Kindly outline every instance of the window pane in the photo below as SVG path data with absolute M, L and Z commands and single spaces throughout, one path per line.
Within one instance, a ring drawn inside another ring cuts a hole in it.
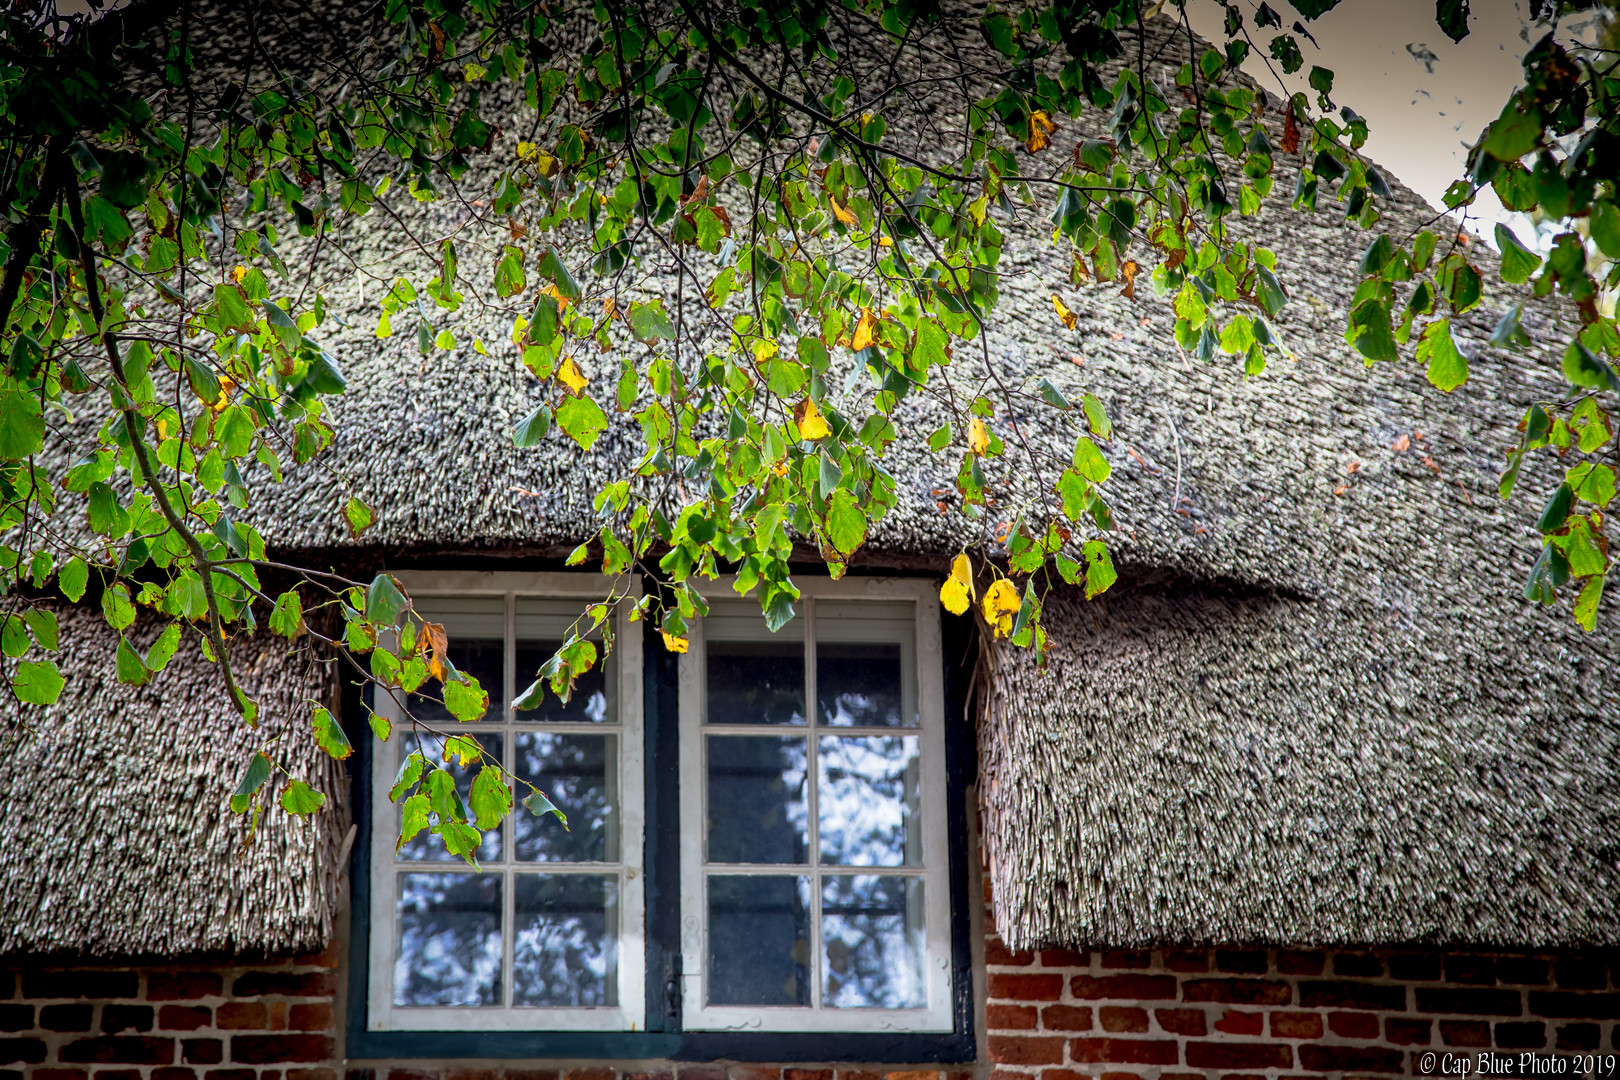
M 817 691 L 819 716 L 822 723 L 841 726 L 881 726 L 885 727 L 916 726 L 918 717 L 903 715 L 902 652 L 899 643 L 842 643 L 820 642 L 817 647 Z
M 398 761 L 402 762 L 409 753 L 419 750 L 431 762 L 451 771 L 464 804 L 468 803 L 473 780 L 482 765 L 476 762 L 466 767 L 443 761 L 444 740 L 428 733 L 417 734 L 407 729 L 400 740 Z M 407 862 L 439 861 L 446 862 L 459 862 L 461 858 L 447 853 L 442 838 L 425 831 L 418 834 L 399 849 L 397 859 Z M 498 826 L 485 832 L 476 857 L 482 861 L 499 860 L 502 856 L 502 829 Z M 502 736 L 498 734 L 476 735 L 476 740 L 485 752 L 498 760 L 503 760 Z M 396 822 L 403 822 L 403 807 L 396 810 Z M 437 815 L 430 815 L 430 821 L 437 823 Z
M 707 722 L 717 724 L 802 724 L 806 722 L 804 699 L 804 647 L 802 641 L 785 640 L 739 641 L 711 641 L 706 642 L 707 662 Z M 759 635 L 769 637 L 762 620 L 759 625 Z
M 803 1006 L 810 1004 L 810 886 L 808 877 L 792 876 L 755 877 L 733 876 L 708 877 L 709 1001 L 710 1005 Z
M 920 798 L 920 769 L 918 736 L 824 736 L 819 739 L 818 768 L 818 807 L 820 858 L 824 864 L 875 866 L 921 865 L 922 860 Z
M 516 858 L 522 861 L 556 861 L 567 862 L 618 861 L 617 812 L 618 739 L 616 735 L 553 734 L 539 731 L 522 731 L 515 735 L 517 774 L 539 788 L 569 817 L 566 830 L 551 814 L 537 817 L 520 808 L 513 815 Z M 521 800 L 527 791 L 519 786 L 517 797 Z
M 499 874 L 455 873 L 403 873 L 398 875 L 398 937 L 394 976 L 395 1006 L 480 1006 L 501 1004 L 502 922 L 502 879 Z
M 805 863 L 808 849 L 807 740 L 801 736 L 712 736 L 707 737 L 707 797 L 708 857 L 711 862 L 779 864 Z
M 515 876 L 514 1004 L 536 1006 L 613 1006 L 618 1004 L 617 943 L 619 926 L 617 881 L 593 875 L 519 875 Z
M 543 702 L 536 709 L 516 712 L 515 716 L 519 721 L 589 723 L 617 722 L 607 674 L 608 660 L 599 654 L 597 664 L 592 670 L 576 678 L 570 700 L 565 704 L 548 688 Z M 539 668 L 549 660 L 562 643 L 561 639 L 546 641 L 517 641 L 514 680 L 515 693 L 521 695 L 535 679 Z
M 451 632 L 448 650 L 450 661 L 456 669 L 477 679 L 481 687 L 489 696 L 489 708 L 481 719 L 499 722 L 504 716 L 504 637 L 457 637 Z M 441 703 L 419 695 L 410 695 L 409 706 L 411 713 L 422 722 L 435 726 L 443 724 L 455 725 L 459 722 Z M 443 698 L 442 687 L 431 679 L 429 685 L 436 696 Z
M 920 878 L 889 876 L 839 876 L 823 878 L 822 908 L 823 970 L 822 1001 L 828 1007 L 855 1008 L 923 1008 L 928 1002 L 923 976 L 925 950 L 923 882 Z

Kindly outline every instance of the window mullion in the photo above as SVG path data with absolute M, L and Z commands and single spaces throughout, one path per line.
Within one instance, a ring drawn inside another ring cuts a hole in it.
M 809 849 L 807 853 L 811 907 L 811 947 L 808 967 L 811 980 L 811 1007 L 819 1012 L 821 1005 L 821 963 L 822 953 L 820 860 L 819 855 L 819 746 L 818 731 L 815 600 L 808 597 L 805 606 L 805 689 L 808 732 L 807 743 L 807 783 L 809 790 Z

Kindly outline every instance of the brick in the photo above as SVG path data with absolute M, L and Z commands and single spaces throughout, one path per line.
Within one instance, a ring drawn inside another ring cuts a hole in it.
M 196 1073 L 194 1069 L 188 1067 L 168 1066 L 155 1069 L 151 1075 L 151 1080 L 196 1080 Z M 97 1080 L 103 1080 L 105 1073 L 98 1073 Z
M 204 1080 L 255 1080 L 257 1074 L 251 1069 L 219 1069 L 217 1070 L 209 1070 L 204 1073 Z
M 1318 976 L 1325 971 L 1326 957 L 1323 952 L 1313 951 L 1279 950 L 1277 954 L 1277 970 L 1283 974 Z
M 1061 1064 L 1063 1060 L 1064 1039 L 1060 1037 L 1016 1036 L 1004 1036 L 990 1035 L 989 1040 L 989 1057 L 992 1062 L 1011 1065 L 1028 1065 Z
M 1324 1032 L 1322 1014 L 1306 1012 L 1271 1012 L 1269 1019 L 1272 1038 L 1309 1039 L 1320 1038 Z
M 1039 1074 L 1040 1080 L 1091 1080 L 1086 1075 L 1072 1070 L 1062 1069 L 1045 1069 Z M 1027 1080 L 1030 1074 L 999 1070 L 991 1074 L 991 1080 Z
M 140 1069 L 97 1069 L 94 1074 L 94 1080 L 142 1080 Z
M 1236 974 L 1265 974 L 1269 968 L 1268 956 L 1264 950 L 1248 950 L 1236 951 L 1220 950 L 1215 953 L 1216 969 L 1221 972 Z
M 509 1069 L 504 1072 L 505 1080 L 561 1080 L 561 1071 L 556 1069 Z M 726 1072 L 723 1067 L 711 1066 L 690 1066 L 681 1068 L 680 1073 L 681 1077 L 689 1077 L 693 1080 L 726 1080 Z M 360 1078 L 360 1080 L 374 1080 L 374 1078 Z
M 1056 1001 L 1062 998 L 1063 976 L 1059 974 L 1015 974 L 993 973 L 988 976 L 988 996 L 993 999 L 1004 999 L 1028 1001 Z
M 337 1080 L 334 1070 L 323 1068 L 296 1068 L 285 1071 L 286 1080 Z
M 37 1080 L 83 1080 L 88 1075 L 87 1070 L 68 1068 L 38 1068 L 33 1071 L 33 1077 Z M 15 1073 L 20 1080 L 22 1073 Z
M 1090 952 L 1061 949 L 1047 949 L 1040 952 L 1040 961 L 1042 966 L 1047 968 L 1060 967 L 1090 967 Z
M 1098 1010 L 1099 1026 L 1105 1031 L 1113 1033 L 1145 1033 L 1149 1027 L 1148 1013 L 1144 1009 L 1137 1007 L 1104 1006 Z
M 1487 1047 L 1491 1045 L 1489 1023 L 1482 1021 L 1465 1021 L 1443 1020 L 1439 1024 L 1440 1034 L 1443 1042 L 1448 1046 Z
M 1207 1018 L 1203 1009 L 1177 1008 L 1175 1009 L 1159 1009 L 1155 1011 L 1155 1017 L 1163 1030 L 1174 1034 L 1194 1036 L 1202 1036 L 1207 1034 Z
M 1214 1024 L 1215 1030 L 1228 1034 L 1243 1036 L 1260 1036 L 1263 1030 L 1264 1014 L 1256 1012 L 1244 1012 L 1233 1010 L 1225 1010 L 1220 1019 Z
M 1596 1050 L 1600 1043 L 1600 1027 L 1595 1023 L 1575 1023 L 1561 1026 L 1557 1029 L 1556 1046 L 1557 1050 L 1586 1051 Z
M 219 995 L 222 989 L 221 977 L 215 972 L 152 972 L 148 974 L 147 1000 L 156 1002 L 186 1000 Z
M 262 1030 L 268 1027 L 268 1011 L 264 1003 L 252 1002 L 230 1001 L 218 1006 L 216 1013 L 216 1026 L 223 1030 Z
M 1549 964 L 1546 959 L 1525 957 L 1504 957 L 1497 960 L 1497 977 L 1500 982 L 1506 984 L 1535 985 L 1546 985 L 1549 980 Z
M 1620 993 L 1605 993 L 1547 992 L 1533 991 L 1529 994 L 1531 1014 L 1553 1018 L 1604 1019 L 1620 1019 Z
M 1567 989 L 1604 989 L 1607 985 L 1605 966 L 1601 960 L 1576 957 L 1567 957 L 1558 959 L 1553 966 L 1554 980 L 1559 987 Z
M 1394 1011 L 1406 1011 L 1406 989 L 1401 986 L 1385 986 L 1336 981 L 1300 983 L 1300 1004 L 1306 1008 L 1316 1007 Z
M 1405 1071 L 1405 1054 L 1397 1050 L 1378 1047 L 1344 1046 L 1330 1046 L 1315 1044 L 1304 1044 L 1299 1047 L 1299 1063 L 1303 1068 L 1318 1072 L 1359 1072 L 1400 1074 Z
M 782 1080 L 833 1080 L 834 1076 L 833 1070 L 816 1070 L 797 1068 L 783 1068 L 782 1073 Z M 630 1080 L 635 1074 L 626 1073 L 622 1075 L 621 1080 Z M 937 1077 L 937 1072 L 922 1074 L 931 1078 Z
M 1291 1068 L 1294 1063 L 1293 1049 L 1290 1045 L 1269 1043 L 1203 1042 L 1190 1042 L 1186 1046 L 1187 1064 L 1194 1067 L 1211 1068 L 1235 1068 L 1244 1069 Z
M 1494 985 L 1496 981 L 1496 967 L 1494 958 L 1474 955 L 1451 955 L 1444 959 L 1444 976 L 1446 981 L 1454 983 L 1482 985 Z
M 209 1038 L 182 1039 L 181 1050 L 181 1061 L 194 1064 L 220 1064 L 223 1056 L 223 1044 L 221 1040 Z
M 1000 938 L 998 936 L 985 938 L 985 960 L 987 965 L 998 966 L 1031 966 L 1034 962 L 1036 955 L 1032 952 L 1014 952 L 1008 949 Z
M 1211 957 L 1207 950 L 1166 950 L 1164 955 L 1166 967 L 1172 971 L 1186 973 L 1204 973 L 1209 970 Z
M 1429 1045 L 1431 1041 L 1433 1020 L 1418 1020 L 1392 1017 L 1385 1020 L 1385 1040 L 1393 1044 L 1400 1045 Z
M 138 977 L 133 970 L 87 970 L 47 971 L 35 969 L 23 971 L 23 997 L 28 998 L 81 998 L 104 999 L 133 998 L 138 996 Z
M 25 1080 L 25 1075 L 22 1070 L 4 1069 L 0 1069 L 0 1080 Z
M 92 1028 L 93 1006 L 86 1004 L 59 1004 L 40 1007 L 39 1025 L 43 1030 L 61 1032 L 87 1032 Z
M 1044 1008 L 1041 1013 L 1042 1026 L 1051 1031 L 1088 1031 L 1092 1030 L 1093 1013 L 1091 1008 L 1065 1005 L 1052 1005 Z
M 190 1031 L 209 1026 L 212 1022 L 212 1010 L 205 1006 L 164 1005 L 158 1013 L 158 1027 L 167 1030 L 181 1030 Z
M 1101 966 L 1105 969 L 1145 969 L 1150 967 L 1152 960 L 1150 951 L 1142 950 L 1120 951 L 1106 951 L 1101 954 Z
M 1492 989 L 1419 988 L 1416 991 L 1417 1010 L 1421 1012 L 1497 1016 L 1518 1016 L 1524 1013 L 1520 991 Z
M 328 1030 L 333 1028 L 334 1020 L 331 1003 L 327 1002 L 292 1004 L 288 1012 L 287 1027 L 296 1030 Z
M 1000 1004 L 989 1004 L 986 1008 L 986 1026 L 991 1029 L 1005 1029 L 1032 1030 L 1038 1026 L 1038 1010 L 1032 1006 L 1020 1006 Z M 681 1073 L 682 1080 L 688 1080 L 689 1072 L 683 1069 Z M 840 1080 L 845 1080 L 844 1075 L 840 1073 Z
M 1125 975 L 1103 976 L 1075 975 L 1069 983 L 1072 996 L 1084 1000 L 1117 999 L 1136 1001 L 1175 1000 L 1177 995 L 1176 978 L 1166 975 Z
M 1379 1037 L 1380 1030 L 1379 1017 L 1363 1012 L 1334 1011 L 1327 1014 L 1328 1029 L 1334 1034 L 1344 1038 L 1363 1039 L 1375 1039 Z
M 1207 979 L 1203 980 L 1190 980 L 1183 984 L 1183 1000 L 1190 1002 L 1197 1001 L 1252 1005 L 1281 1005 L 1291 1003 L 1292 991 L 1288 984 L 1280 981 L 1245 979 Z
M 1442 978 L 1442 961 L 1439 956 L 1431 954 L 1401 954 L 1390 956 L 1388 965 L 1390 977 L 1404 981 L 1434 981 Z
M 1335 975 L 1353 977 L 1380 977 L 1384 974 L 1382 961 L 1376 956 L 1362 953 L 1335 953 L 1332 958 L 1333 971 Z
M 1545 1023 L 1538 1021 L 1526 1021 L 1525 1022 L 1499 1023 L 1495 1024 L 1495 1044 L 1498 1048 L 1509 1049 L 1544 1049 L 1548 1038 Z
M 77 1040 L 60 1047 L 57 1052 L 58 1060 L 65 1063 L 129 1064 L 137 1065 L 168 1065 L 175 1059 L 175 1040 L 171 1038 L 148 1036 L 97 1036 Z
M 452 1068 L 446 1075 L 446 1080 L 501 1080 L 501 1070 L 497 1068 Z M 289 1070 L 289 1080 L 291 1079 Z
M 151 1006 L 135 1005 L 107 1004 L 102 1008 L 101 1032 L 108 1034 L 116 1034 L 126 1031 L 148 1032 L 152 1029 L 154 1022 L 154 1011 Z
M 747 1067 L 734 1067 L 729 1072 L 731 1080 L 779 1080 L 780 1072 L 775 1068 Z M 564 1080 L 613 1080 L 614 1074 L 612 1069 L 580 1069 L 568 1071 Z
M 335 994 L 337 987 L 335 974 L 329 972 L 299 973 L 268 971 L 246 972 L 236 978 L 233 988 L 234 995 L 238 997 L 264 996 L 268 995 L 292 997 L 329 997 Z
M 11 1038 L 9 1039 L 0 1039 L 0 1064 L 19 1062 L 37 1064 L 43 1061 L 46 1053 L 45 1042 L 36 1038 Z
M 277 1000 L 267 1003 L 268 1013 L 268 1027 L 273 1030 L 286 1030 L 288 1026 L 287 1021 L 288 1002 Z M 498 1080 L 498 1072 L 493 1080 Z
M 940 1080 L 940 1072 L 936 1070 L 900 1070 L 898 1071 L 891 1071 L 884 1074 L 884 1080 Z M 783 1075 L 786 1077 L 786 1070 Z
M 9 1004 L 0 1005 L 0 1031 L 20 1031 L 32 1029 L 34 1025 L 34 1007 L 30 1004 L 19 1005 Z
M 0 999 L 9 999 L 15 995 L 15 973 L 9 969 L 0 969 Z
M 232 1061 L 242 1064 L 263 1064 L 287 1062 L 313 1062 L 331 1059 L 335 1055 L 334 1041 L 329 1037 L 311 1034 L 280 1034 L 276 1035 L 237 1035 L 232 1037 L 230 1050 Z
M 1116 1038 L 1079 1038 L 1070 1040 L 1069 1047 L 1072 1060 L 1078 1063 L 1109 1063 L 1155 1065 L 1175 1065 L 1179 1059 L 1179 1044 L 1172 1040 L 1140 1040 Z

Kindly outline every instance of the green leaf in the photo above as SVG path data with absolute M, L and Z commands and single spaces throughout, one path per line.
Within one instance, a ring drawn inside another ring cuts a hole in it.
M 65 682 L 55 662 L 49 659 L 40 661 L 23 661 L 19 663 L 12 681 L 12 691 L 20 701 L 28 704 L 51 705 L 58 701 Z
M 33 608 L 25 612 L 23 617 L 37 644 L 46 651 L 56 651 L 58 647 L 58 621 L 55 613 L 47 609 Z
M 668 317 L 663 310 L 661 302 L 647 303 L 637 301 L 631 304 L 628 315 L 628 320 L 634 336 L 639 340 L 648 341 L 656 339 L 675 340 L 675 331 Z
M 1038 389 L 1042 398 L 1049 404 L 1061 410 L 1068 410 L 1072 407 L 1069 401 L 1055 385 L 1047 378 L 1042 377 L 1038 383 Z
M 24 618 L 14 614 L 6 614 L 0 625 L 0 651 L 7 656 L 15 658 L 24 655 L 31 646 Z
M 237 814 L 247 811 L 253 797 L 269 777 L 271 772 L 271 763 L 267 756 L 262 753 L 255 753 L 252 758 L 230 800 L 230 809 Z
M 295 815 L 306 816 L 317 812 L 326 803 L 326 795 L 315 790 L 301 780 L 293 780 L 283 789 L 279 802 L 283 809 Z
M 553 281 L 560 295 L 573 303 L 578 303 L 582 298 L 582 293 L 579 285 L 568 269 L 553 250 L 548 250 L 539 259 L 537 269 L 540 275 Z
M 126 638 L 121 635 L 115 653 L 115 670 L 119 682 L 140 687 L 150 681 L 152 674 L 139 654 L 131 647 Z
M 1562 483 L 1555 491 L 1542 512 L 1537 522 L 1537 530 L 1544 534 L 1552 533 L 1563 527 L 1570 515 L 1574 501 L 1574 491 L 1568 483 Z
M 1106 543 L 1101 540 L 1090 540 L 1083 545 L 1082 553 L 1086 566 L 1086 579 L 1085 594 L 1088 600 L 1107 590 L 1117 579 L 1117 574 L 1111 560 L 1111 556 Z
M 1080 436 L 1076 441 L 1072 459 L 1073 466 L 1085 477 L 1095 483 L 1101 483 L 1107 480 L 1111 472 L 1111 466 L 1093 442 L 1085 436 Z
M 952 434 L 950 426 L 946 424 L 936 429 L 928 438 L 927 444 L 931 450 L 937 452 L 946 448 L 951 442 Z
M 412 752 L 403 759 L 396 775 L 395 782 L 389 792 L 389 800 L 397 802 L 419 782 L 428 766 L 425 757 L 419 752 Z
M 9 386 L 0 390 L 0 459 L 14 461 L 26 459 L 42 450 L 45 425 L 38 395 L 23 387 Z
M 1110 439 L 1112 432 L 1111 422 L 1099 398 L 1094 394 L 1088 392 L 1083 395 L 1082 402 L 1083 410 L 1086 416 L 1088 425 L 1093 434 L 1104 439 Z
M 1601 575 L 1591 578 L 1583 588 L 1574 605 L 1573 616 L 1578 624 L 1590 633 L 1595 627 L 1596 617 L 1606 578 Z
M 534 791 L 522 801 L 524 806 L 533 816 L 539 817 L 549 813 L 555 816 L 565 829 L 567 828 L 567 817 L 545 794 L 539 791 Z
M 100 195 L 114 205 L 122 209 L 134 209 L 146 202 L 150 164 L 139 152 L 125 150 L 106 155 L 102 164 L 100 183 Z
M 318 707 L 313 710 L 312 719 L 313 732 L 317 746 L 333 758 L 340 760 L 348 758 L 354 750 L 346 734 L 328 709 L 322 707 Z
M 480 769 L 471 786 L 469 802 L 477 827 L 484 830 L 493 829 L 510 813 L 513 805 L 513 793 L 496 768 L 486 766 Z
M 1504 281 L 1515 284 L 1521 284 L 1528 280 L 1530 276 L 1540 265 L 1542 261 L 1541 257 L 1530 251 L 1521 244 L 1515 234 L 1505 225 L 1498 223 L 1495 228 L 1495 236 L 1502 256 L 1501 267 L 1501 276 Z
M 418 791 L 405 800 L 402 809 L 401 831 L 396 846 L 396 854 L 403 848 L 404 844 L 429 827 L 431 823 L 430 817 L 431 809 L 429 797 L 425 792 Z
M 136 612 L 127 587 L 121 582 L 105 590 L 102 597 L 102 608 L 104 616 L 112 629 L 121 631 L 128 627 L 134 620 Z
M 1368 301 L 1357 308 L 1350 317 L 1350 332 L 1354 334 L 1353 343 L 1358 351 L 1370 362 L 1384 361 L 1392 362 L 1398 359 L 1399 353 L 1393 334 L 1389 309 L 1383 301 Z
M 144 662 L 147 668 L 155 673 L 163 670 L 172 659 L 178 649 L 182 637 L 181 626 L 176 623 L 170 623 L 152 645 Z
M 286 591 L 277 598 L 269 617 L 269 628 L 272 633 L 291 639 L 301 636 L 305 629 L 301 598 L 296 588 Z
M 1429 324 L 1416 351 L 1417 361 L 1428 364 L 1428 380 L 1441 391 L 1450 392 L 1465 383 L 1469 376 L 1468 361 L 1456 347 L 1452 336 L 1449 320 L 1441 319 Z
M 1562 364 L 1562 370 L 1565 377 L 1572 385 L 1602 390 L 1620 390 L 1620 382 L 1611 366 L 1601 360 L 1578 339 L 1571 342 L 1565 351 Z
M 1274 317 L 1283 309 L 1289 298 L 1273 271 L 1263 266 L 1256 267 L 1257 276 L 1256 297 L 1267 316 Z
M 833 495 L 829 503 L 826 519 L 828 538 L 839 553 L 847 556 L 853 553 L 865 539 L 868 519 L 859 506 L 853 493 L 846 489 L 839 489 Z
M 1517 162 L 1526 155 L 1535 150 L 1542 137 L 1543 125 L 1539 112 L 1527 113 L 1520 110 L 1516 96 L 1509 99 L 1498 118 L 1489 125 L 1485 132 L 1482 147 L 1485 153 L 1502 162 Z
M 344 513 L 352 538 L 358 538 L 374 523 L 374 515 L 372 509 L 364 502 L 357 497 L 350 496 L 345 505 Z
M 819 454 L 818 479 L 818 493 L 822 499 L 829 498 L 832 493 L 838 486 L 842 478 L 842 470 L 825 449 Z
M 454 679 L 444 684 L 443 691 L 444 704 L 449 712 L 461 722 L 477 721 L 484 716 L 489 706 L 489 694 L 481 688 L 477 679 L 464 674 L 461 679 Z
M 1088 511 L 1091 491 L 1090 483 L 1075 469 L 1071 468 L 1062 473 L 1055 485 L 1055 490 L 1059 496 L 1063 512 L 1067 518 L 1078 523 Z
M 589 450 L 608 425 L 607 417 L 603 411 L 588 395 L 569 396 L 556 410 L 556 420 L 559 427 L 583 449 Z
M 88 566 L 82 558 L 75 556 L 62 566 L 57 577 L 58 585 L 64 596 L 75 602 L 79 601 L 85 593 L 88 581 Z
M 531 448 L 539 444 L 549 432 L 551 423 L 551 408 L 548 404 L 542 403 L 520 421 L 513 433 L 514 444 L 519 448 Z
M 387 573 L 380 573 L 375 576 L 366 592 L 365 615 L 368 620 L 382 626 L 396 626 L 402 615 L 409 606 L 409 602 L 399 589 L 395 579 Z
M 1603 253 L 1611 259 L 1620 260 L 1620 208 L 1607 200 L 1598 200 L 1593 203 L 1589 219 L 1589 231 L 1592 239 Z
M 1519 352 L 1528 347 L 1533 343 L 1522 327 L 1521 320 L 1522 305 L 1515 305 L 1506 312 L 1497 323 L 1489 340 L 1489 344 L 1495 347 L 1506 348 Z
M 387 717 L 371 711 L 368 715 L 368 723 L 375 737 L 380 741 L 386 742 L 392 732 L 392 723 Z
M 1373 240 L 1364 253 L 1359 266 L 1359 273 L 1364 276 L 1378 274 L 1392 260 L 1394 253 L 1393 245 L 1387 235 L 1381 234 Z

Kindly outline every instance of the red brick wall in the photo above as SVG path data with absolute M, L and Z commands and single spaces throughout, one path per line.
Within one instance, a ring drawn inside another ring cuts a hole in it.
M 335 948 L 325 954 L 257 965 L 108 967 L 26 966 L 0 969 L 0 1080 L 335 1080 L 338 1068 L 334 998 L 337 987 L 337 953 Z
M 1012 953 L 992 933 L 986 937 L 988 1055 L 995 1068 L 993 1080 L 1075 1080 L 1079 1077 L 1144 1078 L 1220 1077 L 1236 1071 L 1255 1076 L 1372 1074 L 1420 1075 L 1426 1052 L 1476 1056 L 1481 1049 L 1556 1051 L 1620 1050 L 1620 956 L 1607 954 L 1548 956 L 1425 953 L 1406 951 L 1368 953 L 1274 950 L 1180 950 Z
M 681 1064 L 662 1062 L 621 1067 L 597 1063 L 543 1068 L 527 1066 L 475 1063 L 465 1067 L 446 1065 L 397 1065 L 350 1069 L 344 1080 L 972 1080 L 973 1072 L 964 1066 L 951 1071 L 873 1066 L 825 1065 L 810 1064 L 770 1065 Z

